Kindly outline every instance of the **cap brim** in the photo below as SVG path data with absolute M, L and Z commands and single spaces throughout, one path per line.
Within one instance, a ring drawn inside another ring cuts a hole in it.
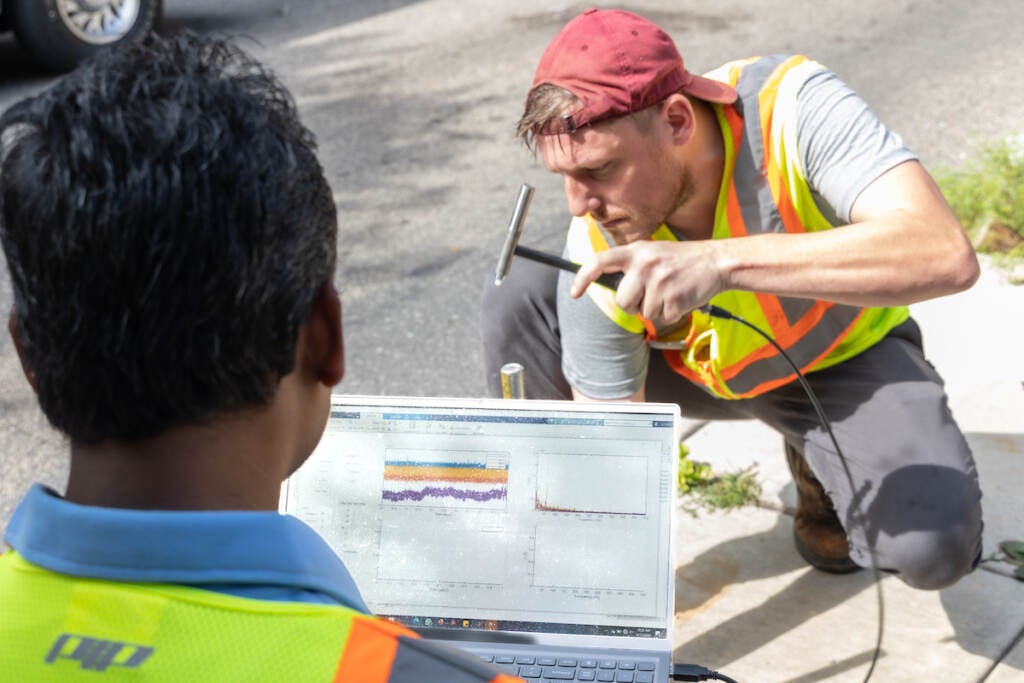
M 683 92 L 703 100 L 724 104 L 731 104 L 737 99 L 738 95 L 737 91 L 732 87 L 722 82 L 702 77 L 692 73 L 692 79 L 688 85 L 684 87 Z

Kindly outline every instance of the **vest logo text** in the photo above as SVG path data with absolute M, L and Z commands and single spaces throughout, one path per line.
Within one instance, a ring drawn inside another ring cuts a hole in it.
M 55 641 L 45 659 L 46 664 L 53 664 L 61 659 L 77 661 L 83 670 L 103 672 L 111 667 L 138 668 L 154 653 L 155 649 L 151 647 L 130 643 L 100 639 L 63 632 Z

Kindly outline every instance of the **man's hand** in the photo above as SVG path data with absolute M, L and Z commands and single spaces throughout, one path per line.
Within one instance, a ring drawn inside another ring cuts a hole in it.
M 689 312 L 705 304 L 722 290 L 722 279 L 717 265 L 716 246 L 711 240 L 686 242 L 656 241 L 638 241 L 597 253 L 593 261 L 582 265 L 573 282 L 570 293 L 575 298 L 581 296 L 589 284 L 603 273 L 622 272 L 624 276 L 617 290 L 616 303 L 626 312 L 632 314 L 638 313 L 650 320 L 665 324 L 677 323 Z

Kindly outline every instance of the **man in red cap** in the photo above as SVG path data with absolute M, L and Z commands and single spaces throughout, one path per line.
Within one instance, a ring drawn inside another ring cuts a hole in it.
M 759 419 L 781 433 L 799 494 L 793 532 L 799 553 L 818 569 L 839 573 L 874 565 L 921 589 L 937 589 L 952 584 L 975 567 L 981 553 L 981 498 L 971 451 L 949 410 L 941 378 L 923 356 L 920 330 L 908 314 L 907 304 L 964 290 L 977 279 L 980 269 L 968 239 L 930 176 L 910 151 L 833 72 L 801 55 L 778 55 L 734 61 L 704 76 L 690 73 L 668 34 L 643 18 L 624 11 L 587 9 L 556 34 L 541 58 L 516 132 L 551 171 L 562 176 L 572 218 L 565 247 L 566 257 L 584 264 L 575 276 L 519 259 L 502 286 L 484 292 L 482 330 L 491 391 L 498 394 L 498 370 L 505 361 L 522 363 L 528 397 L 675 402 L 691 418 Z M 616 292 L 592 283 L 605 272 L 624 273 Z M 803 373 L 829 422 L 826 428 L 799 381 Z

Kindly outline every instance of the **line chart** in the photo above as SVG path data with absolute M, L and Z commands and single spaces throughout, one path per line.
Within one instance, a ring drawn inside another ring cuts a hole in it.
M 534 506 L 537 511 L 599 514 L 645 515 L 647 511 L 647 459 L 643 457 L 568 453 L 564 454 L 546 454 L 539 460 Z
M 446 507 L 504 509 L 507 500 L 509 471 L 507 454 L 491 452 L 469 451 L 434 451 L 410 449 L 390 449 L 386 455 L 383 479 L 382 502 L 393 505 L 425 505 Z

